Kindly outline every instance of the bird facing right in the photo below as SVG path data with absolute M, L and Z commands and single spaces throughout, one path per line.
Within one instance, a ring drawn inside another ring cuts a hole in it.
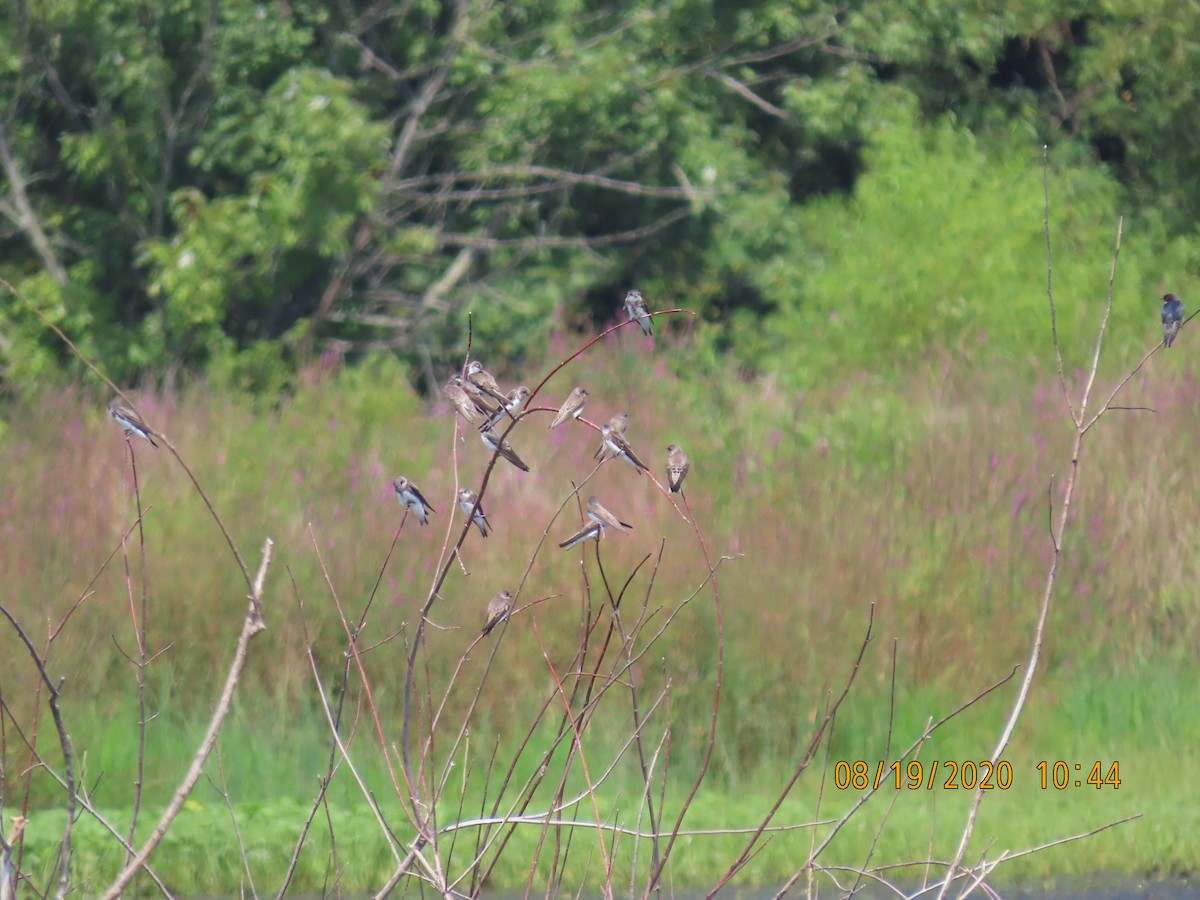
M 114 398 L 108 406 L 108 411 L 111 417 L 124 428 L 126 435 L 135 434 L 143 438 L 157 449 L 158 445 L 153 438 L 153 432 L 149 429 L 136 411 L 122 402 L 119 398 Z
M 1180 298 L 1175 293 L 1167 293 L 1162 297 L 1163 302 L 1161 317 L 1164 333 L 1164 342 L 1167 349 L 1172 346 L 1180 329 L 1184 316 L 1184 306 Z
M 501 590 L 490 600 L 486 608 L 485 623 L 482 633 L 484 637 L 489 635 L 493 629 L 507 618 L 511 610 L 512 604 L 512 596 L 507 590 Z

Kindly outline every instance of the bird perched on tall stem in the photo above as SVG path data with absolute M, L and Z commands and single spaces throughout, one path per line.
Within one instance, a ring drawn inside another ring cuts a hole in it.
M 489 524 L 481 503 L 476 506 L 479 499 L 475 491 L 468 488 L 462 488 L 458 493 L 457 497 L 459 506 L 465 516 L 471 516 L 471 522 L 478 527 L 483 537 L 489 537 Z M 472 516 L 473 507 L 475 511 Z
M 137 411 L 125 404 L 118 398 L 114 398 L 108 406 L 108 412 L 113 419 L 123 427 L 127 436 L 135 434 L 143 438 L 157 449 L 158 445 L 153 438 L 154 433 L 146 425 Z
M 688 472 L 690 463 L 686 453 L 676 444 L 667 446 L 667 459 L 666 472 L 669 489 L 673 493 L 681 491 L 682 484 Z
M 1164 342 L 1167 349 L 1172 346 L 1177 336 L 1184 318 L 1184 306 L 1180 298 L 1175 293 L 1167 293 L 1162 297 L 1163 302 L 1161 317 L 1164 333 Z
M 479 360 L 472 360 L 467 369 L 466 380 L 503 405 L 509 400 L 501 390 L 496 380 L 483 366 Z
M 393 481 L 394 492 L 400 504 L 413 512 L 423 526 L 428 524 L 428 512 L 437 512 L 423 496 L 415 484 L 408 477 L 400 476 Z
M 516 414 L 520 411 L 531 394 L 530 389 L 524 385 L 520 385 L 508 393 L 506 403 L 492 414 L 485 426 L 481 426 L 481 430 L 494 428 L 506 415 L 510 418 L 515 418 Z
M 548 430 L 557 427 L 569 418 L 578 419 L 583 413 L 588 395 L 587 391 L 580 387 L 575 387 L 568 396 L 559 409 L 553 421 L 548 425 Z
M 507 439 L 501 439 L 495 430 L 489 429 L 480 433 L 481 439 L 490 452 L 496 453 L 499 447 L 498 455 L 522 471 L 529 472 L 529 467 L 517 454 Z
M 630 531 L 633 526 L 623 522 L 610 511 L 604 507 L 596 496 L 590 496 L 586 505 L 588 515 L 591 520 L 605 528 L 611 528 L 624 533 Z
M 652 336 L 652 323 L 646 302 L 638 290 L 632 289 L 627 292 L 624 302 L 625 309 L 631 321 L 636 321 L 643 333 L 647 336 Z
M 508 617 L 512 607 L 512 596 L 507 590 L 500 590 L 488 603 L 485 616 L 485 624 L 482 632 L 483 636 L 489 635 L 491 631 Z

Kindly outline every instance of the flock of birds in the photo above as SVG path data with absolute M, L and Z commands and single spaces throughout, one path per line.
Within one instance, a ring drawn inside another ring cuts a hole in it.
M 477 429 L 487 449 L 525 473 L 531 471 L 506 439 L 501 438 L 495 429 L 507 417 L 516 421 L 532 392 L 523 384 L 505 393 L 479 360 L 472 360 L 463 373 L 453 375 L 441 391 L 467 425 Z M 602 441 L 594 456 L 597 461 L 621 457 L 640 474 L 649 469 L 634 453 L 626 437 L 629 415 L 620 411 L 600 428 Z M 589 522 L 578 532 L 558 545 L 568 549 L 590 540 L 599 541 L 609 527 L 623 533 L 633 529 L 605 507 L 596 496 L 589 497 L 586 506 Z M 422 525 L 428 524 L 430 513 L 437 513 L 415 483 L 403 475 L 392 481 L 397 502 L 415 515 Z M 137 435 L 157 448 L 153 433 L 136 411 L 117 398 L 108 405 L 109 414 L 125 431 L 126 437 Z M 457 494 L 457 504 L 470 523 L 475 525 L 485 539 L 491 528 L 477 492 L 465 486 Z M 678 444 L 667 446 L 666 478 L 671 493 L 680 493 L 691 462 Z M 578 386 L 572 389 L 547 429 L 555 429 L 569 420 L 580 420 L 589 392 Z M 637 323 L 645 336 L 653 336 L 651 315 L 639 290 L 627 290 L 623 304 L 630 321 Z M 482 634 L 486 637 L 511 611 L 513 599 L 508 591 L 501 590 L 488 602 Z M 1175 328 L 1176 333 L 1182 318 L 1182 306 L 1180 302 Z M 1163 324 L 1167 329 L 1167 305 L 1164 298 Z M 1171 331 L 1167 346 L 1174 339 Z

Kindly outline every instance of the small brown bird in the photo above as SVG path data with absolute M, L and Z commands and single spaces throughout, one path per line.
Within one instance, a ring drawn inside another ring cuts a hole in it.
M 479 529 L 483 537 L 489 537 L 489 525 L 481 502 L 476 509 L 476 505 L 479 498 L 475 491 L 468 488 L 462 488 L 457 495 L 458 504 L 464 515 L 471 516 L 472 509 L 475 508 L 475 512 L 471 520 Z
M 568 396 L 558 411 L 554 419 L 548 427 L 548 430 L 557 427 L 569 418 L 578 419 L 583 413 L 588 395 L 587 391 L 580 387 L 575 387 Z
M 108 406 L 108 411 L 111 417 L 124 428 L 126 436 L 135 434 L 145 439 L 154 447 L 159 447 L 153 438 L 153 433 L 146 425 L 136 410 L 126 405 L 118 398 L 114 398 Z
M 494 377 L 486 371 L 479 360 L 473 360 L 468 366 L 466 380 L 496 400 L 502 405 L 508 402 L 507 398 L 501 390 Z
M 520 385 L 509 392 L 504 406 L 493 413 L 486 424 L 487 429 L 494 428 L 506 415 L 511 418 L 515 418 L 516 414 L 521 410 L 531 394 L 531 390 L 526 385 Z
M 623 433 L 615 431 L 609 426 L 605 426 L 602 430 L 603 442 L 596 458 L 601 458 L 600 454 L 606 451 L 613 457 L 624 458 L 639 474 L 643 471 L 648 471 L 648 467 L 637 458 Z
M 481 439 L 490 452 L 495 453 L 499 447 L 499 456 L 524 472 L 531 471 L 528 466 L 515 452 L 508 440 L 501 440 L 494 430 L 481 431 Z
M 443 386 L 443 393 L 463 419 L 471 426 L 476 426 L 483 422 L 492 411 L 491 407 L 467 391 L 465 383 L 459 376 L 455 375 Z
M 593 539 L 599 541 L 604 530 L 604 526 L 596 522 L 592 522 L 586 526 L 580 531 L 563 542 L 559 544 L 559 548 L 570 548 L 587 540 Z
M 652 336 L 652 321 L 650 317 L 646 302 L 638 290 L 632 289 L 627 292 L 624 301 L 624 306 L 630 321 L 636 321 L 643 332 L 646 336 Z
M 667 446 L 668 455 L 667 459 L 666 472 L 669 488 L 672 493 L 681 491 L 682 484 L 688 472 L 690 464 L 689 458 L 677 443 Z
M 489 635 L 493 629 L 508 617 L 512 607 L 512 596 L 507 590 L 500 590 L 487 604 L 485 623 L 482 633 L 484 637 Z
M 602 427 L 602 443 L 594 455 L 594 459 L 602 461 L 610 451 L 606 446 L 606 441 L 609 434 L 624 435 L 628 426 L 629 416 L 627 412 L 621 412 L 613 415 L 606 425 Z
M 628 532 L 633 526 L 623 522 L 601 504 L 597 497 L 591 496 L 587 502 L 587 509 L 588 515 L 593 521 L 606 528 L 611 527 L 621 532 Z

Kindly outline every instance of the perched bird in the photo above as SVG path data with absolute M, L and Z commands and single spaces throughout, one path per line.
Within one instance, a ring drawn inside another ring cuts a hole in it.
M 570 548 L 590 539 L 599 540 L 604 530 L 604 526 L 596 522 L 592 522 L 586 526 L 580 531 L 565 541 L 559 544 L 559 548 Z
M 548 430 L 556 427 L 564 422 L 569 418 L 578 419 L 583 412 L 588 395 L 587 391 L 580 387 L 575 387 L 568 396 L 558 411 L 554 419 L 548 427 Z
M 119 398 L 114 398 L 108 406 L 108 411 L 114 420 L 124 428 L 126 436 L 135 434 L 145 439 L 154 447 L 159 447 L 153 438 L 153 432 L 149 429 L 136 411 L 122 402 Z
M 587 510 L 589 518 L 603 527 L 611 527 L 621 532 L 628 532 L 633 526 L 623 522 L 601 504 L 597 497 L 591 496 L 587 502 Z
M 640 473 L 649 469 L 634 454 L 628 442 L 623 433 L 617 431 L 606 425 L 602 428 L 603 442 L 600 451 L 607 451 L 614 457 L 623 458 Z
M 415 484 L 406 477 L 400 476 L 394 480 L 393 485 L 395 494 L 401 505 L 411 510 L 416 516 L 423 526 L 428 524 L 428 512 L 437 512 L 423 496 Z
M 672 493 L 681 491 L 682 484 L 689 470 L 690 462 L 686 454 L 676 443 L 667 447 L 668 453 L 666 471 L 668 485 Z
M 625 309 L 631 321 L 636 321 L 644 334 L 652 337 L 652 323 L 646 303 L 639 291 L 631 288 L 627 293 L 624 300 Z
M 627 428 L 629 417 L 627 412 L 620 412 L 612 416 L 607 425 L 603 426 L 601 430 L 602 434 L 602 441 L 598 449 L 594 455 L 594 459 L 601 460 L 605 457 L 608 451 L 606 441 L 608 434 L 613 433 L 623 436 Z
M 494 377 L 486 371 L 479 360 L 473 360 L 468 366 L 466 380 L 503 405 L 507 402 L 507 398 L 502 392 Z
M 464 515 L 472 516 L 471 520 L 479 529 L 483 537 L 487 537 L 489 533 L 489 525 L 481 503 L 476 507 L 478 496 L 474 491 L 468 488 L 463 488 L 458 493 L 457 497 L 459 506 Z M 474 515 L 471 514 L 474 507 Z
M 443 386 L 443 393 L 463 419 L 471 426 L 476 426 L 483 422 L 492 411 L 492 407 L 483 402 L 467 391 L 464 380 L 459 376 L 455 375 Z
M 1164 343 L 1167 348 L 1171 347 L 1180 329 L 1184 316 L 1184 305 L 1178 296 L 1173 293 L 1167 293 L 1162 297 L 1163 302 L 1161 317 L 1164 333 Z
M 507 591 L 501 589 L 489 602 L 486 609 L 485 625 L 482 632 L 483 636 L 489 635 L 493 629 L 507 618 L 512 608 L 512 595 Z
M 515 418 L 516 414 L 521 410 L 531 394 L 530 388 L 522 384 L 508 393 L 506 403 L 492 414 L 486 425 L 487 429 L 494 428 L 503 418 L 506 414 L 511 418 Z
M 481 432 L 481 439 L 487 448 L 494 453 L 499 449 L 499 456 L 524 472 L 529 472 L 530 470 L 527 464 L 521 460 L 507 439 L 502 440 L 493 429 Z

